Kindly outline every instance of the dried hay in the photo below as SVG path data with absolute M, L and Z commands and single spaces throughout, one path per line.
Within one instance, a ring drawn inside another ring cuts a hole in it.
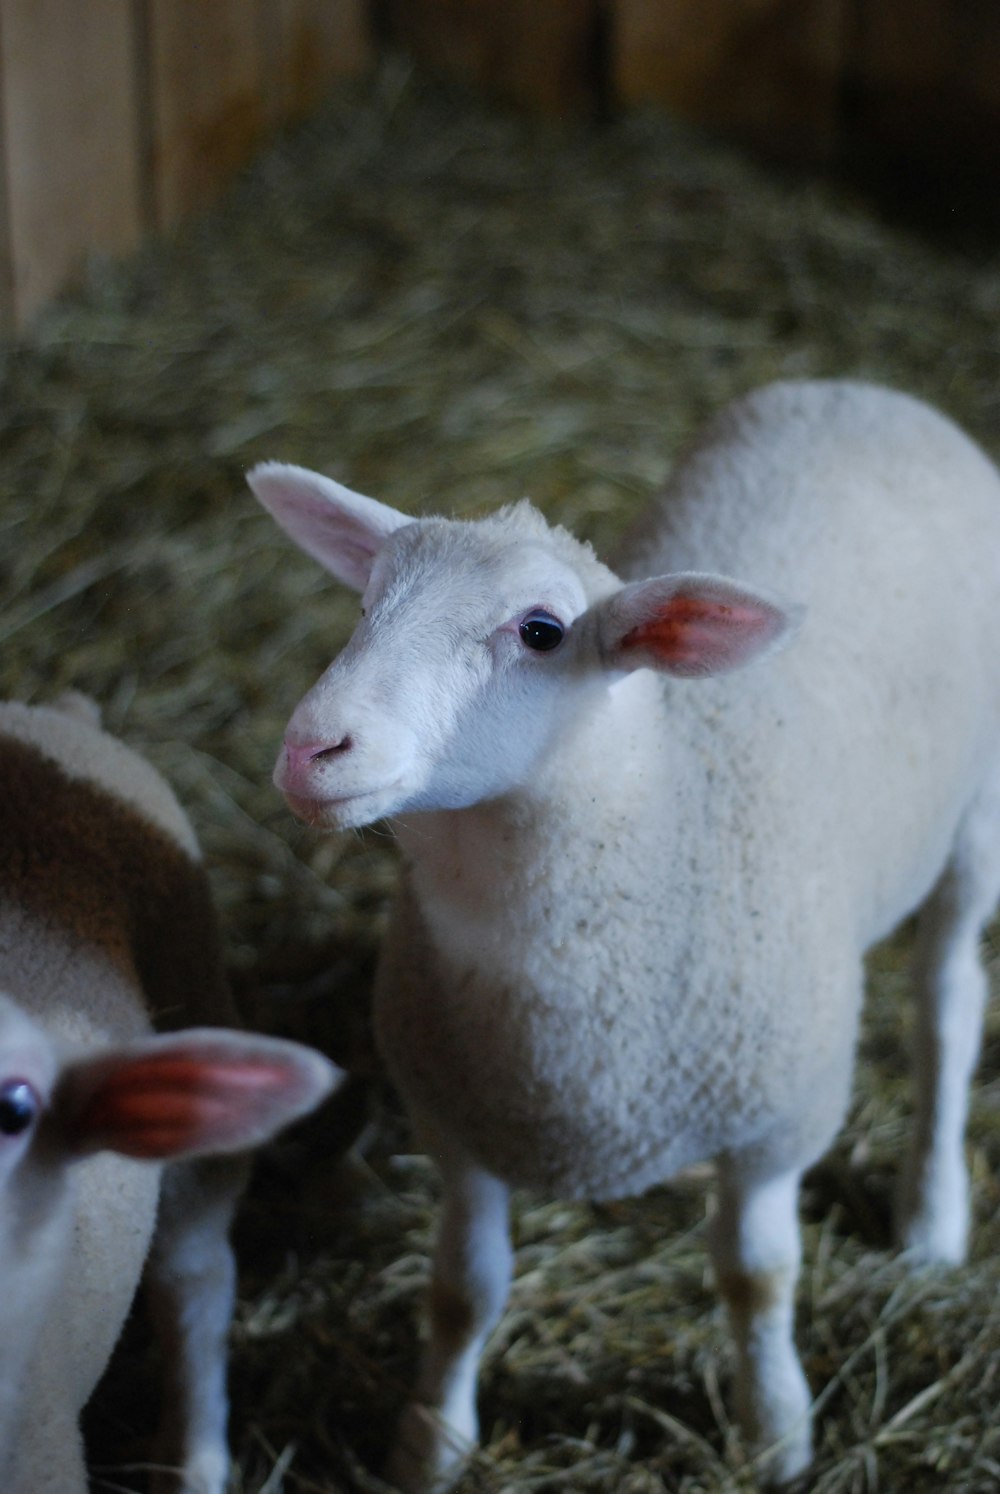
M 242 471 L 263 456 L 317 465 L 404 508 L 471 512 L 525 493 L 604 550 L 660 481 L 687 432 L 728 397 L 776 375 L 857 374 L 908 388 L 941 404 L 998 451 L 1000 260 L 924 244 L 827 185 L 780 177 L 654 116 L 636 115 L 602 130 L 548 128 L 492 114 L 387 67 L 372 87 L 341 91 L 324 117 L 266 155 L 213 215 L 122 268 L 93 267 L 87 286 L 3 355 L 0 540 L 2 687 L 9 694 L 41 699 L 72 683 L 104 702 L 107 721 L 161 765 L 193 811 L 227 920 L 233 970 L 256 1021 L 363 1056 L 366 985 L 394 875 L 392 847 L 383 833 L 322 840 L 295 826 L 268 782 L 287 711 L 348 634 L 355 605 L 277 535 L 243 489 Z M 692 1177 L 639 1201 L 591 1209 L 518 1200 L 518 1275 L 512 1306 L 489 1353 L 482 1398 L 485 1445 L 462 1483 L 463 1491 L 737 1492 L 755 1484 L 728 1410 L 729 1349 L 705 1262 L 703 1180 Z M 993 1021 L 970 1126 L 976 1221 L 970 1268 L 911 1280 L 886 1248 L 892 1177 L 906 1128 L 904 936 L 877 957 L 856 1100 L 845 1133 L 807 1182 L 799 1339 L 820 1404 L 816 1494 L 995 1489 L 1000 1479 L 1000 1313 L 995 1262 L 1000 1254 L 1000 1031 Z M 238 1232 L 244 1271 L 235 1335 L 233 1440 L 242 1492 L 379 1490 L 374 1474 L 411 1373 L 435 1184 L 390 1103 L 369 1128 L 366 1157 L 332 1169 L 326 1155 L 361 1118 L 354 1111 L 317 1123 L 264 1162 Z M 107 1465 L 97 1487 L 137 1488 L 121 1457 L 141 1456 L 145 1387 L 131 1360 L 103 1395 L 91 1422 Z

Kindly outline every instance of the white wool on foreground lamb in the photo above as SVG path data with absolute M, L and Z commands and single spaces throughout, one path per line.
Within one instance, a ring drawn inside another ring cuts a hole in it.
M 798 1180 L 834 1137 L 849 1094 L 866 948 L 922 904 L 917 971 L 916 1122 L 900 1195 L 899 1238 L 922 1261 L 960 1261 L 966 1248 L 969 1202 L 962 1136 L 986 990 L 977 941 L 1000 890 L 1000 479 L 993 465 L 951 422 L 910 397 L 847 381 L 773 384 L 726 409 L 681 466 L 618 575 L 524 503 L 479 521 L 415 520 L 302 469 L 267 463 L 250 473 L 251 488 L 291 536 L 342 581 L 363 593 L 362 618 L 349 644 L 294 711 L 275 775 L 293 810 L 313 825 L 339 829 L 390 815 L 403 851 L 403 878 L 376 985 L 376 1031 L 384 1058 L 443 1174 L 444 1198 L 430 1300 L 430 1339 L 390 1469 L 408 1491 L 444 1485 L 476 1432 L 475 1389 L 480 1350 L 505 1301 L 510 1271 L 508 1187 L 605 1199 L 642 1190 L 704 1157 L 718 1163 L 718 1198 L 709 1239 L 738 1350 L 737 1395 L 746 1436 L 771 1449 L 770 1475 L 788 1479 L 811 1460 L 810 1397 L 793 1342 Z
M 88 1486 L 78 1416 L 111 1355 L 145 1264 L 165 1358 L 165 1385 L 156 1488 L 192 1494 L 222 1494 L 226 1484 L 226 1348 L 235 1276 L 227 1228 L 246 1174 L 242 1153 L 318 1103 L 336 1081 L 337 1070 L 318 1054 L 297 1044 L 235 1032 L 212 902 L 192 829 L 166 784 L 145 761 L 100 729 L 96 706 L 73 694 L 50 709 L 0 702 L 0 1471 L 3 1494 L 83 1494 Z M 192 1020 L 222 1025 L 187 1029 Z

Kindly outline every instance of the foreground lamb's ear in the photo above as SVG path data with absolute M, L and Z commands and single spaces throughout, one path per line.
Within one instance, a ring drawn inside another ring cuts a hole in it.
M 601 652 L 609 667 L 628 670 L 646 666 L 677 677 L 706 677 L 737 670 L 788 639 L 800 624 L 805 610 L 794 604 L 784 604 L 772 597 L 719 576 L 694 573 L 681 573 L 628 584 L 596 609 Z
M 256 1146 L 317 1106 L 345 1076 L 313 1049 L 288 1041 L 206 1027 L 155 1037 L 68 1063 L 56 1093 L 53 1119 L 68 1150 L 81 1157 L 104 1149 L 138 1159 L 163 1161 L 196 1155 L 240 1151 Z
M 296 466 L 270 462 L 257 465 L 247 475 L 247 482 L 256 497 L 294 541 L 340 581 L 360 592 L 366 587 L 374 556 L 387 536 L 412 519 L 398 511 L 351 490 L 324 475 Z

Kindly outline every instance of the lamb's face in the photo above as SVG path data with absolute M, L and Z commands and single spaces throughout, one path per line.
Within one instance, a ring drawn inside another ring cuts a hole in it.
M 739 668 L 794 633 L 801 611 L 723 577 L 689 574 L 658 577 L 624 586 L 582 545 L 524 503 L 478 522 L 413 519 L 307 469 L 267 463 L 249 473 L 251 489 L 296 542 L 343 582 L 362 593 L 363 617 L 347 647 L 293 712 L 274 777 L 296 814 L 318 827 L 349 828 L 402 812 L 466 807 L 531 785 L 556 738 L 614 677 L 645 666 L 683 677 L 699 677 Z
M 580 645 L 572 627 L 589 606 L 582 577 L 538 529 L 428 519 L 400 527 L 377 549 L 362 599 L 363 615 L 347 647 L 298 706 L 289 723 L 274 779 L 295 812 L 310 823 L 341 829 L 407 811 L 464 807 L 499 795 L 529 780 L 581 688 Z

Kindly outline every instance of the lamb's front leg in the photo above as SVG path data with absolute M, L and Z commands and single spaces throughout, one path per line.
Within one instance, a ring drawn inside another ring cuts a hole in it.
M 386 1476 L 407 1494 L 423 1494 L 446 1489 L 459 1476 L 463 1460 L 479 1439 L 476 1397 L 478 1369 L 484 1344 L 504 1308 L 509 1288 L 512 1260 L 509 1232 L 509 1197 L 506 1185 L 471 1162 L 464 1152 L 449 1142 L 430 1148 L 442 1174 L 444 1193 L 429 1296 L 429 1338 L 423 1354 L 414 1397 L 404 1412 Z
M 764 1178 L 741 1167 L 739 1158 L 720 1163 L 718 1208 L 710 1226 L 710 1240 L 720 1292 L 726 1302 L 738 1354 L 736 1385 L 738 1409 L 742 1431 L 755 1448 L 767 1451 L 765 1478 L 780 1483 L 797 1476 L 811 1462 L 810 1394 L 794 1344 L 794 1301 L 801 1254 L 798 1218 L 799 1171 Z
M 147 1269 L 147 1288 L 161 1346 L 164 1372 L 163 1413 L 157 1439 L 157 1471 L 151 1484 L 158 1494 L 222 1494 L 227 1482 L 229 1459 L 226 1432 L 228 1405 L 226 1382 L 228 1337 L 235 1294 L 235 1264 L 228 1237 L 229 1225 L 246 1176 L 246 1165 L 240 1156 L 178 1162 L 165 1170 L 156 1237 Z

